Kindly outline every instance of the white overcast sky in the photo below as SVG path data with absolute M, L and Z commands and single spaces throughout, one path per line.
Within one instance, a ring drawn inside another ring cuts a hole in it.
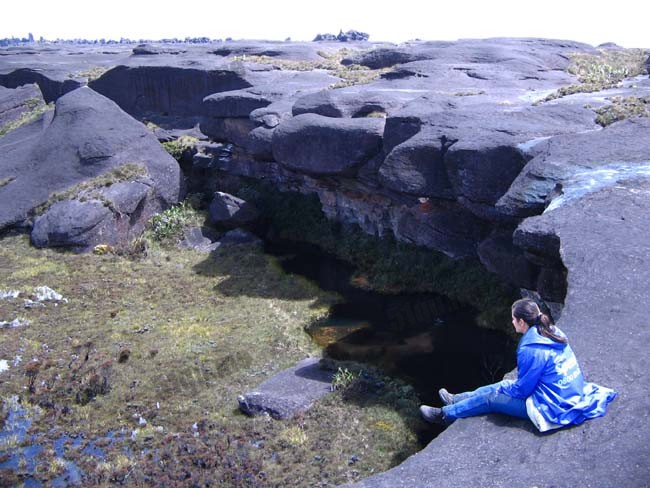
M 30 31 L 37 38 L 109 38 L 156 39 L 168 37 L 197 37 L 247 39 L 310 40 L 318 33 L 354 29 L 369 33 L 372 41 L 400 42 L 417 38 L 425 40 L 451 40 L 461 38 L 508 37 L 540 37 L 575 40 L 595 45 L 605 42 L 614 42 L 625 47 L 650 47 L 650 0 L 630 0 L 626 2 L 611 0 L 454 0 L 436 1 L 394 0 L 390 2 L 379 0 L 365 1 L 345 0 L 301 1 L 279 0 L 176 0 L 172 2 L 161 0 L 3 0 L 0 10 L 0 37 L 26 37 Z

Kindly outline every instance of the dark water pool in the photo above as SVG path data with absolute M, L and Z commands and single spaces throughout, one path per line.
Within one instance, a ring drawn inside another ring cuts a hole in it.
M 515 343 L 506 334 L 477 327 L 475 320 L 477 310 L 437 294 L 421 293 L 389 295 L 362 289 L 353 282 L 354 269 L 344 262 L 325 254 L 314 246 L 291 243 L 266 243 L 266 251 L 279 259 L 285 271 L 303 276 L 315 282 L 323 289 L 340 293 L 342 302 L 334 306 L 328 319 L 311 325 L 307 330 L 313 339 L 325 348 L 326 354 L 334 359 L 359 361 L 382 367 L 387 373 L 401 378 L 413 385 L 423 402 L 435 405 L 440 404 L 436 391 L 443 386 L 454 392 L 464 391 L 498 380 L 515 366 Z

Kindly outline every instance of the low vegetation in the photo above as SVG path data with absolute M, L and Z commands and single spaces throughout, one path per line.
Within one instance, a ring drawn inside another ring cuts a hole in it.
M 329 88 L 334 89 L 349 86 L 369 83 L 377 79 L 383 74 L 391 70 L 393 68 L 372 69 L 359 65 L 346 65 L 341 64 L 341 60 L 353 54 L 362 52 L 346 49 L 342 49 L 331 53 L 320 51 L 318 53 L 322 60 L 313 61 L 301 60 L 289 60 L 266 56 L 250 55 L 237 56 L 233 58 L 236 61 L 256 63 L 273 65 L 282 70 L 301 71 L 326 70 L 333 76 L 341 78 L 341 81 L 334 84 Z
M 646 63 L 649 52 L 639 49 L 601 49 L 597 54 L 583 53 L 578 53 L 571 55 L 571 64 L 566 70 L 578 78 L 578 83 L 561 88 L 546 97 L 541 103 L 577 93 L 587 93 L 600 91 L 614 87 L 624 79 L 647 73 Z
M 68 75 L 69 78 L 86 78 L 90 82 L 95 80 L 99 78 L 113 67 L 99 66 L 93 66 L 81 71 L 75 72 Z
M 114 167 L 105 173 L 90 179 L 84 181 L 62 192 L 56 192 L 49 196 L 48 201 L 34 210 L 34 215 L 41 215 L 57 202 L 78 198 L 85 194 L 89 197 L 93 197 L 92 192 L 101 188 L 108 187 L 119 182 L 130 181 L 148 175 L 147 169 L 143 164 L 129 163 L 126 164 Z
M 331 486 L 353 481 L 392 467 L 421 447 L 417 439 L 425 426 L 417 416 L 418 399 L 411 387 L 375 372 L 359 373 L 299 418 L 277 422 L 265 416 L 250 418 L 238 412 L 236 396 L 253 388 L 270 376 L 319 350 L 303 329 L 326 315 L 337 297 L 322 291 L 305 280 L 282 273 L 280 264 L 254 246 L 237 246 L 208 255 L 153 243 L 146 254 L 132 260 L 109 252 L 84 255 L 32 248 L 26 235 L 5 235 L 0 246 L 0 290 L 21 290 L 21 296 L 0 300 L 0 319 L 27 318 L 32 325 L 0 331 L 0 359 L 7 359 L 10 368 L 0 373 L 0 425 L 9 431 L 8 410 L 21 408 L 31 425 L 27 438 L 13 438 L 12 449 L 0 451 L 0 459 L 18 459 L 16 468 L 0 470 L 0 484 L 14 485 L 31 478 L 49 485 L 72 462 L 80 469 L 82 485 L 270 487 L 275 486 Z M 35 287 L 46 284 L 69 300 L 25 309 L 23 301 Z M 23 448 L 36 443 L 44 448 L 34 459 Z
M 596 122 L 603 127 L 607 126 L 615 122 L 630 118 L 641 117 L 650 117 L 650 97 L 644 97 L 631 96 L 627 97 L 614 97 L 610 99 L 611 104 L 602 107 L 595 110 L 597 115 Z
M 179 161 L 187 151 L 194 151 L 195 148 L 200 139 L 192 136 L 188 136 L 184 135 L 172 141 L 164 142 L 162 144 L 164 149 L 173 157 L 178 161 Z M 148 124 L 147 127 L 151 129 Z
M 0 137 L 1 137 L 14 130 L 35 120 L 49 110 L 53 110 L 55 106 L 51 103 L 47 105 L 39 99 L 34 98 L 26 101 L 26 107 L 29 109 L 24 112 L 15 120 L 0 127 Z
M 184 229 L 193 226 L 199 226 L 206 218 L 205 212 L 199 211 L 200 201 L 200 197 L 193 196 L 178 204 L 173 206 L 158 214 L 151 218 L 149 229 L 145 235 L 155 241 L 162 243 L 174 243 L 182 237 Z

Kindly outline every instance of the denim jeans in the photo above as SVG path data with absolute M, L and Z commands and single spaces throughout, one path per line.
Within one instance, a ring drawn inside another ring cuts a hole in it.
M 459 418 L 463 418 L 475 416 L 488 413 L 501 413 L 516 417 L 524 418 L 528 418 L 525 400 L 512 397 L 498 391 L 500 387 L 511 383 L 511 380 L 505 380 L 494 384 L 483 386 L 473 391 L 453 395 L 455 396 L 455 403 L 442 408 L 446 421 L 451 422 Z

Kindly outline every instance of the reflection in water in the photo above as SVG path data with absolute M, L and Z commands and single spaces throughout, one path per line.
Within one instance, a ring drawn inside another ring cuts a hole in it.
M 321 288 L 340 293 L 344 301 L 332 307 L 328 319 L 312 324 L 307 330 L 316 343 L 324 347 L 327 356 L 341 360 L 350 360 L 378 365 L 388 373 L 403 378 L 415 387 L 423 403 L 440 404 L 436 391 L 443 386 L 454 392 L 465 391 L 502 378 L 515 364 L 515 349 L 513 341 L 505 334 L 477 327 L 474 318 L 478 312 L 469 306 L 451 300 L 441 295 L 424 293 L 391 295 L 377 293 L 358 288 L 352 281 L 353 269 L 348 265 L 310 246 L 291 244 L 267 244 L 267 251 L 278 256 L 285 271 L 304 276 L 318 283 Z

